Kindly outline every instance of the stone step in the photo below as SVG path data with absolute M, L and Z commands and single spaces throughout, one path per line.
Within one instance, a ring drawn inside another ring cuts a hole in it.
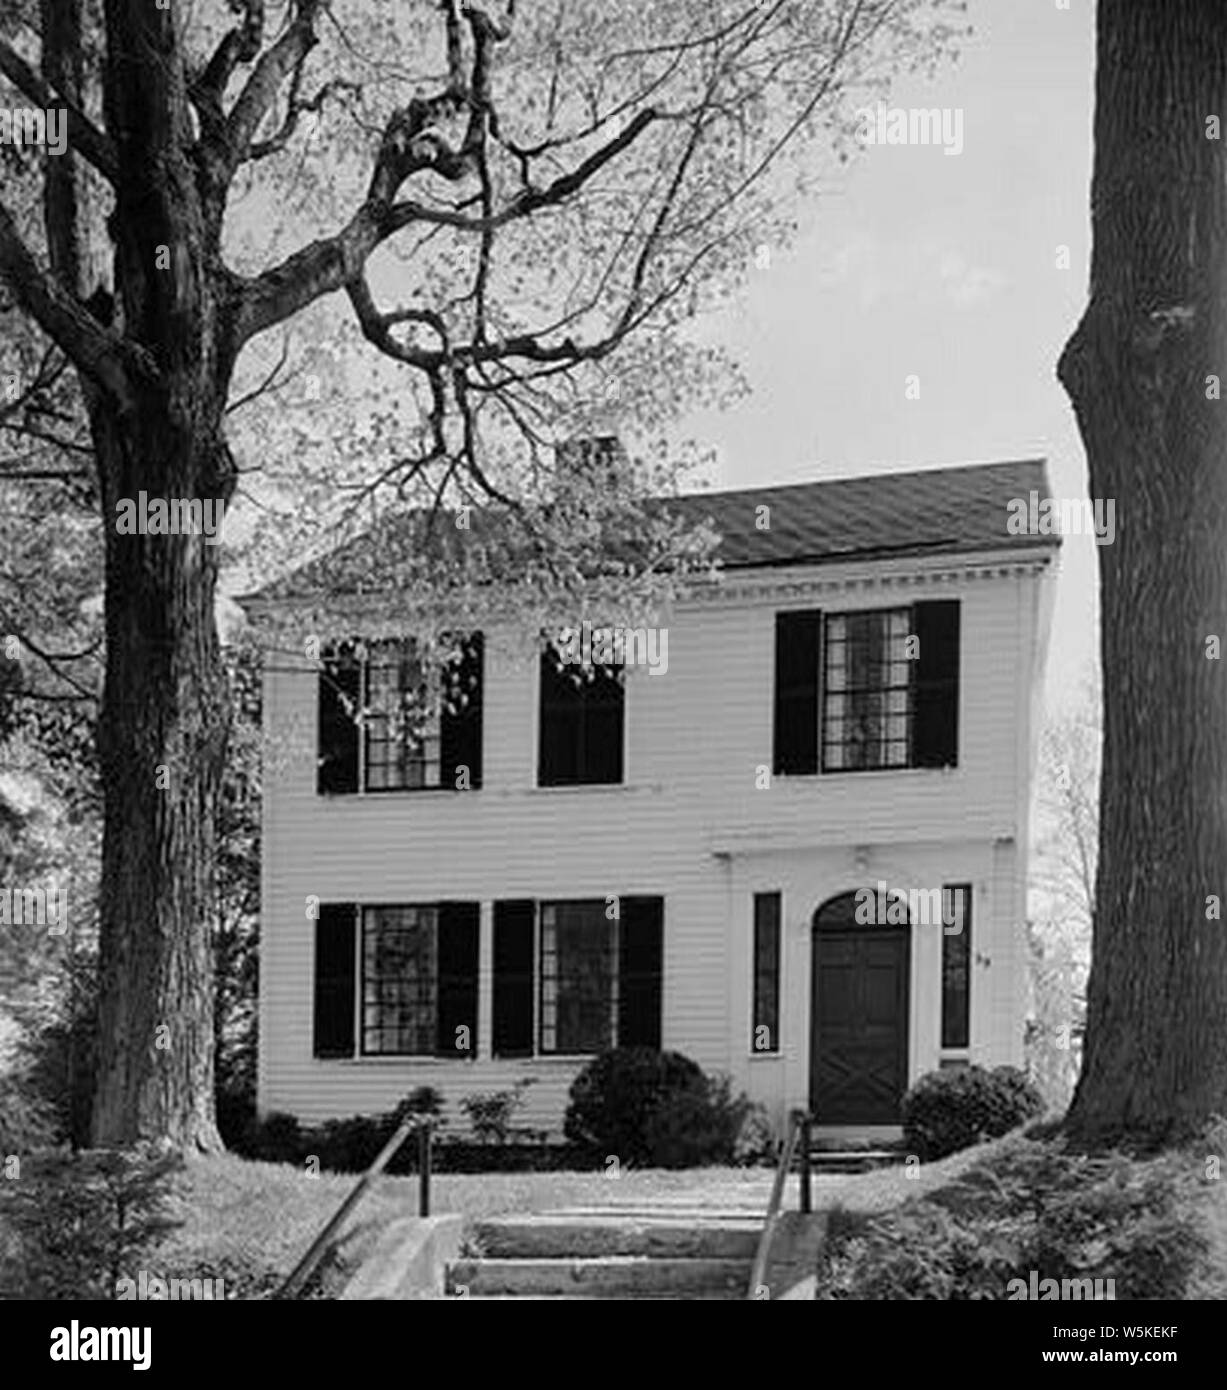
M 466 1301 L 577 1301 L 581 1302 L 598 1301 L 741 1301 L 745 1299 L 745 1290 L 729 1290 L 715 1293 L 663 1294 L 580 1295 L 568 1294 L 482 1294 L 470 1296 Z
M 663 1297 L 727 1294 L 734 1297 L 745 1295 L 751 1268 L 751 1260 L 712 1258 L 677 1259 L 630 1256 L 610 1256 L 598 1259 L 549 1259 L 466 1259 L 453 1262 L 448 1268 L 447 1291 L 451 1295 L 466 1287 L 470 1296 L 559 1294 L 602 1299 L 653 1294 Z
M 901 1165 L 906 1157 L 902 1152 L 890 1150 L 855 1150 L 842 1152 L 831 1150 L 813 1150 L 810 1156 L 811 1171 L 816 1175 L 865 1173 L 882 1167 Z
M 740 1222 L 760 1217 L 765 1209 L 768 1193 L 764 1191 L 762 1203 L 754 1199 L 741 1206 L 724 1205 L 716 1209 L 710 1205 L 676 1204 L 661 1204 L 651 1201 L 627 1201 L 623 1203 L 607 1203 L 597 1206 L 573 1206 L 556 1208 L 536 1214 L 547 1217 L 579 1217 L 596 1220 L 605 1217 L 621 1218 L 630 1214 L 649 1219 L 674 1220 L 680 1215 L 689 1220 L 700 1221 L 710 1225 L 719 1225 L 729 1221 Z M 509 1213 L 510 1218 L 524 1213 Z
M 672 1217 L 602 1213 L 599 1217 L 551 1215 L 501 1218 L 478 1222 L 473 1233 L 483 1256 L 494 1258 L 598 1258 L 608 1256 L 664 1257 L 753 1260 L 762 1228 L 762 1219 L 714 1223 L 709 1221 L 680 1223 Z

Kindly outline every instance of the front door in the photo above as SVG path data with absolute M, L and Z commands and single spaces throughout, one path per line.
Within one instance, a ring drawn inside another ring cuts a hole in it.
M 909 933 L 907 926 L 848 925 L 831 919 L 845 916 L 822 909 L 814 916 L 810 1107 L 818 1124 L 899 1124 L 899 1104 L 907 1084 Z

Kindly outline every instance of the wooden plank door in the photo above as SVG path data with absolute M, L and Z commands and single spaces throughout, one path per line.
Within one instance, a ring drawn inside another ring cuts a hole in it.
M 864 926 L 813 932 L 810 1108 L 819 1124 L 897 1124 L 907 1076 L 909 934 L 907 928 L 887 929 Z

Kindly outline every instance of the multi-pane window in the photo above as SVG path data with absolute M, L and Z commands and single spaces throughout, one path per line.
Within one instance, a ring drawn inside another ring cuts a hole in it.
M 434 906 L 366 908 L 362 917 L 362 1050 L 363 1054 L 433 1055 L 436 1048 L 437 1029 L 438 943 L 438 912 Z
M 956 600 L 935 600 L 892 609 L 825 614 L 817 610 L 790 610 L 776 614 L 773 764 L 775 774 L 787 776 L 910 768 L 957 767 L 960 694 L 960 603 Z
M 327 794 L 421 790 L 437 788 L 465 790 L 481 787 L 483 641 L 479 632 L 459 643 L 459 657 L 427 663 L 413 639 L 388 640 L 365 644 L 350 642 L 335 644 L 325 655 L 319 672 L 317 790 Z
M 827 618 L 825 638 L 825 692 L 822 739 L 824 771 L 861 770 L 910 766 L 911 665 L 907 656 L 907 640 L 913 629 L 911 608 L 837 614 Z
M 365 1055 L 406 1055 L 473 1056 L 476 1049 L 479 909 L 477 903 L 444 903 L 440 904 L 367 907 L 362 912 L 361 965 L 361 1052 Z
M 540 915 L 540 957 L 541 965 L 540 1046 L 543 1053 L 583 1054 L 599 1052 L 616 1044 L 618 1015 L 618 919 L 609 917 L 606 903 L 602 900 L 543 904 Z
M 945 1049 L 966 1049 L 969 1045 L 970 1023 L 970 978 L 972 915 L 972 889 L 970 884 L 944 887 L 943 892 L 943 921 L 952 925 L 943 927 L 941 981 L 941 1046 Z
M 419 789 L 439 786 L 441 741 L 439 695 L 433 688 L 414 642 L 383 642 L 373 645 L 366 669 L 366 788 L 370 791 Z
M 588 901 L 539 904 L 532 900 L 497 900 L 493 905 L 491 1039 L 495 1057 L 532 1056 L 536 1037 L 540 1053 L 595 1053 L 609 1046 L 661 1047 L 663 967 L 663 898 L 630 896 Z M 480 905 L 470 900 L 360 907 L 352 903 L 322 903 L 315 926 L 313 1055 L 321 1059 L 404 1054 L 469 1059 L 477 1052 Z
M 753 980 L 753 1010 L 751 1046 L 754 1051 L 774 1053 L 780 1050 L 779 1020 L 780 992 L 781 895 L 777 892 L 757 893 L 754 898 Z

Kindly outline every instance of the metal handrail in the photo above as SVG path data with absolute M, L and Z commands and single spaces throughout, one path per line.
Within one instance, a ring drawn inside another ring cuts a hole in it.
M 765 1219 L 752 1267 L 747 1298 L 755 1301 L 765 1275 L 772 1241 L 779 1219 L 785 1185 L 796 1154 L 799 1138 L 802 1142 L 801 1210 L 807 1214 L 811 1208 L 810 1173 L 810 1134 L 812 1118 L 808 1112 L 798 1109 L 790 1113 L 788 1130 L 779 1157 Z
M 337 1231 L 413 1130 L 417 1130 L 419 1138 L 419 1216 L 429 1216 L 429 1190 L 431 1171 L 431 1138 L 435 1122 L 432 1116 L 409 1114 L 404 1120 L 315 1239 L 300 1261 L 273 1296 L 276 1301 L 296 1298 L 324 1257 Z

